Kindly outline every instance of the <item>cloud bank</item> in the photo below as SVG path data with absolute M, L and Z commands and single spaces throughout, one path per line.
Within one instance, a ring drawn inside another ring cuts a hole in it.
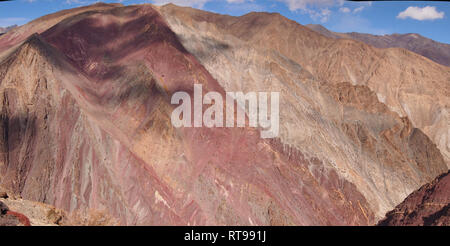
M 410 6 L 405 10 L 401 12 L 397 15 L 397 18 L 401 19 L 405 19 L 409 18 L 421 21 L 426 20 L 431 20 L 440 19 L 444 18 L 444 12 L 438 12 L 434 6 L 427 6 L 422 8 L 414 6 Z

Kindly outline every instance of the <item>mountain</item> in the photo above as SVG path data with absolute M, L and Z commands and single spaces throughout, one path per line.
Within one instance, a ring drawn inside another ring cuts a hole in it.
M 368 84 L 377 94 L 380 100 L 384 102 L 393 110 L 402 116 L 408 116 L 416 127 L 421 129 L 437 144 L 447 163 L 450 163 L 450 154 L 448 124 L 449 120 L 449 108 L 450 102 L 448 97 L 449 93 L 450 77 L 448 69 L 435 67 L 441 71 L 439 76 L 430 75 L 431 71 L 426 74 L 419 64 L 409 64 L 407 68 L 401 68 L 389 73 L 377 74 L 377 70 L 389 69 L 390 62 L 384 63 L 378 61 L 371 62 L 362 61 L 368 65 L 367 69 L 348 69 L 348 65 L 342 66 L 341 71 L 345 71 L 343 76 L 359 84 Z M 338 33 L 332 33 L 332 38 L 336 38 L 336 35 L 343 37 L 341 43 L 345 43 L 347 39 L 355 39 L 382 48 L 400 47 L 407 49 L 448 66 L 450 61 L 450 45 L 436 42 L 414 34 L 383 36 L 384 37 L 363 34 L 351 33 L 344 34 Z M 394 60 L 400 60 L 407 65 L 407 60 L 411 59 L 425 63 L 426 59 L 416 59 L 413 53 L 406 53 L 398 49 L 383 49 L 381 56 L 390 57 Z M 397 81 L 389 84 L 399 89 L 389 91 L 388 87 L 384 89 L 377 81 L 393 79 Z M 309 25 L 309 27 L 326 36 L 331 33 L 321 26 Z M 329 74 L 338 80 L 342 79 L 336 74 Z M 434 97 L 434 92 L 442 89 L 444 93 L 439 93 Z M 355 56 L 356 61 L 365 57 Z M 381 69 L 380 64 L 387 65 Z
M 227 47 L 228 43 L 214 42 L 218 37 L 224 36 L 224 39 L 231 39 L 231 43 L 238 39 L 252 47 L 258 47 L 274 52 L 298 65 L 317 80 L 329 83 L 335 83 L 348 82 L 354 85 L 364 85 L 377 94 L 378 99 L 401 117 L 408 117 L 414 126 L 420 129 L 436 143 L 446 162 L 450 163 L 449 135 L 448 128 L 449 117 L 450 71 L 448 67 L 437 64 L 414 53 L 395 48 L 387 49 L 378 49 L 360 42 L 341 39 L 337 40 L 327 38 L 278 14 L 258 13 L 251 13 L 240 17 L 220 16 L 214 14 L 185 9 L 180 15 L 185 26 L 192 22 L 189 16 L 193 17 L 196 22 L 190 28 L 191 33 L 194 29 L 199 34 L 203 29 L 215 34 L 221 31 L 221 35 L 214 35 L 208 34 L 203 43 L 208 42 L 219 47 Z M 212 75 L 220 80 L 233 81 L 229 78 L 220 78 L 228 75 L 230 70 Z M 215 58 L 215 54 L 205 54 L 200 51 L 196 58 Z M 181 21 L 175 21 L 171 27 L 178 33 L 175 25 Z M 176 15 L 173 10 L 166 18 Z M 215 70 L 218 66 L 208 70 L 212 72 L 221 70 Z M 169 10 L 174 7 L 169 6 L 163 9 Z
M 374 35 L 354 32 L 348 33 L 339 33 L 330 31 L 321 25 L 317 24 L 308 24 L 307 27 L 327 37 L 338 39 L 351 39 L 360 41 L 378 48 L 403 48 L 411 51 L 428 58 L 435 62 L 446 66 L 450 66 L 450 44 L 441 43 L 414 33 L 404 34 L 380 35 Z
M 398 49 L 381 50 L 358 42 L 329 39 L 277 14 L 253 13 L 240 17 L 225 16 L 173 5 L 158 7 L 149 4 L 132 6 L 97 4 L 91 6 L 67 10 L 37 19 L 0 37 L 0 186 L 28 200 L 49 204 L 72 214 L 91 210 L 102 211 L 124 225 L 373 225 L 412 192 L 448 169 L 444 153 L 438 147 L 446 144 L 449 69 L 410 52 Z M 258 128 L 187 128 L 175 128 L 171 123 L 171 97 L 177 90 L 193 94 L 194 84 L 201 84 L 205 93 L 213 90 L 224 96 L 226 91 L 280 91 L 280 138 L 262 139 Z M 434 118 L 430 122 L 428 109 L 433 109 Z M 435 142 L 436 138 L 444 136 L 444 142 Z M 414 90 L 413 83 L 422 88 Z
M 44 16 L 36 19 L 22 26 L 14 32 L 10 32 L 5 34 L 0 40 L 0 60 L 1 60 L 10 54 L 5 51 L 12 51 L 25 41 L 28 37 L 35 33 L 41 33 L 62 20 L 68 17 L 79 14 L 83 12 L 99 10 L 113 8 L 122 5 L 118 4 L 108 4 L 98 3 L 88 6 L 82 7 L 60 11 L 56 13 Z
M 357 186 L 377 214 L 400 202 L 411 192 L 413 187 L 427 179 L 431 179 L 447 169 L 436 145 L 429 140 L 411 119 L 427 118 L 409 109 L 417 107 L 416 97 L 427 98 L 428 92 L 417 90 L 418 84 L 427 84 L 428 90 L 437 92 L 449 85 L 449 69 L 414 54 L 397 49 L 382 50 L 354 41 L 328 39 L 278 14 L 252 13 L 239 17 L 219 15 L 190 8 L 182 8 L 172 5 L 162 6 L 161 11 L 186 48 L 198 58 L 227 91 L 256 91 L 273 90 L 282 92 L 283 98 L 280 108 L 280 138 L 283 143 L 322 160 Z M 448 132 L 446 121 L 449 97 L 441 93 L 442 102 L 436 101 L 438 92 L 433 99 L 429 98 L 430 107 L 445 108 L 437 112 L 443 116 L 436 130 Z M 421 64 L 431 70 L 436 70 L 435 79 L 425 78 L 410 78 L 409 72 Z M 426 162 L 418 155 L 432 157 L 428 160 L 440 160 L 434 164 L 419 164 Z M 423 99 L 421 107 L 429 107 Z M 440 167 L 433 170 L 424 171 L 429 167 Z M 423 176 L 428 171 L 433 172 L 427 177 Z M 416 144 L 430 146 L 412 147 Z M 422 109 L 421 113 L 431 113 Z
M 430 226 L 434 225 L 443 226 L 450 226 L 450 172 L 441 175 L 431 182 L 423 186 L 418 190 L 409 195 L 404 201 L 393 210 L 387 213 L 385 218 L 378 223 L 378 225 L 385 226 L 404 226 L 408 225 L 413 226 Z
M 11 25 L 13 26 L 4 27 L 0 27 L 0 35 L 2 35 L 9 31 L 10 30 L 18 26 L 16 25 Z

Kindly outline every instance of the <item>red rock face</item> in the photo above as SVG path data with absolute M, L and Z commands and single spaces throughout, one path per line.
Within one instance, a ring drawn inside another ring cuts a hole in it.
M 249 128 L 174 128 L 169 119 L 174 106 L 170 104 L 171 95 L 178 90 L 192 92 L 194 83 L 202 84 L 204 93 L 215 90 L 224 95 L 224 89 L 183 45 L 158 12 L 149 5 L 140 6 L 105 8 L 71 15 L 41 33 L 30 37 L 0 63 L 1 127 L 0 184 L 28 199 L 52 204 L 68 211 L 88 209 L 105 210 L 123 224 L 130 225 L 366 225 L 375 223 L 375 216 L 366 199 L 355 185 L 345 179 L 334 169 L 317 158 L 304 155 L 301 151 L 281 143 L 278 139 L 266 140 L 260 138 L 258 129 Z
M 408 225 L 415 226 L 450 226 L 450 172 L 446 173 L 441 175 L 432 182 L 423 186 L 418 190 L 414 192 L 406 198 L 404 202 L 397 206 L 394 210 L 387 213 L 385 218 L 378 223 L 378 225 L 385 226 L 404 226 Z
M 5 33 L 0 41 L 0 57 L 2 53 L 10 48 L 15 46 L 26 40 L 29 36 L 35 33 L 39 33 L 43 32 L 52 26 L 56 24 L 62 20 L 66 18 L 83 12 L 99 10 L 113 8 L 113 7 L 122 6 L 119 4 L 104 4 L 101 3 L 88 6 L 66 10 L 65 10 L 39 18 L 24 25 L 20 27 L 20 31 L 14 32 Z
M 31 226 L 29 219 L 24 215 L 20 213 L 12 211 L 8 211 L 6 214 L 6 216 L 11 217 L 13 217 L 18 220 L 19 224 L 23 225 L 24 226 Z

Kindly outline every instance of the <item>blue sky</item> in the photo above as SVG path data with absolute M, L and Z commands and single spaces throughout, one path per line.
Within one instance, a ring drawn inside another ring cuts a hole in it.
M 332 31 L 343 32 L 357 32 L 370 33 L 379 35 L 395 33 L 417 33 L 441 42 L 450 43 L 450 2 L 418 1 L 378 2 L 350 2 L 343 0 L 171 0 L 122 0 L 110 1 L 106 0 L 103 2 L 120 2 L 124 4 L 153 3 L 160 4 L 171 2 L 179 5 L 190 6 L 214 12 L 232 15 L 241 15 L 253 11 L 277 12 L 302 24 L 321 24 Z M 23 24 L 36 18 L 60 10 L 94 3 L 94 0 L 17 0 L 8 2 L 0 2 L 0 26 L 6 26 L 14 24 Z

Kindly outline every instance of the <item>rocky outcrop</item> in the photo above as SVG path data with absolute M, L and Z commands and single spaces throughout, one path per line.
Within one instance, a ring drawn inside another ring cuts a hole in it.
M 20 213 L 8 210 L 4 215 L 0 215 L 0 226 L 31 226 L 29 219 L 27 217 Z
M 0 207 L 1 211 L 0 220 L 0 226 L 94 226 L 117 225 L 118 222 L 104 211 L 90 209 L 86 210 L 77 210 L 69 213 L 48 204 L 22 199 L 21 196 L 16 194 L 3 192 L 7 196 L 3 197 L 0 197 Z
M 441 175 L 431 182 L 425 185 L 410 195 L 399 205 L 393 210 L 387 213 L 385 218 L 378 223 L 378 225 L 383 226 L 450 226 L 450 171 Z
M 26 226 L 30 226 L 30 220 L 24 215 L 20 213 L 13 211 L 2 201 L 5 198 L 0 198 L 0 226 L 19 226 L 17 225 Z M 4 196 L 7 197 L 7 196 L 8 195 Z

